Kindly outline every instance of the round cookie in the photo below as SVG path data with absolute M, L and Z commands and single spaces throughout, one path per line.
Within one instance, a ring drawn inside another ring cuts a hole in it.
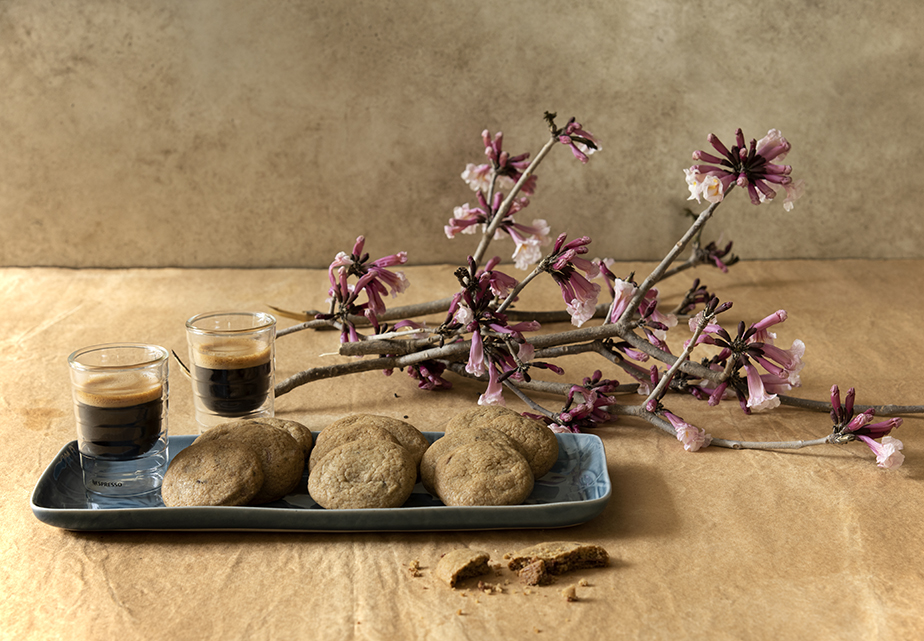
M 164 477 L 161 492 L 164 503 L 167 507 L 184 506 L 235 506 L 248 504 L 263 486 L 264 476 L 260 457 L 252 447 L 246 444 L 229 440 L 215 440 L 192 444 L 175 455 Z
M 503 432 L 520 444 L 525 452 L 527 460 L 535 478 L 541 478 L 553 467 L 557 460 L 559 452 L 558 442 L 554 432 L 543 423 L 524 416 L 503 406 L 493 405 L 477 407 L 454 416 L 444 428 L 446 433 L 462 429 L 468 429 L 474 427 L 490 427 Z
M 464 444 L 477 441 L 491 441 L 503 443 L 516 450 L 525 457 L 525 452 L 519 444 L 504 433 L 492 428 L 484 427 L 479 427 L 468 429 L 461 429 L 445 434 L 432 443 L 422 457 L 419 469 L 421 481 L 425 489 L 431 493 L 435 493 L 433 482 L 437 463 L 443 455 Z
M 362 423 L 337 425 L 336 423 L 330 425 L 320 432 L 310 455 L 308 464 L 309 472 L 313 471 L 316 465 L 332 450 L 348 442 L 359 440 L 384 441 L 399 445 L 398 441 L 389 431 L 375 425 Z
M 363 439 L 347 442 L 331 450 L 316 466 L 309 476 L 308 487 L 310 496 L 325 509 L 359 509 L 400 507 L 412 493 L 417 474 L 411 455 L 403 446 L 383 440 Z
M 307 459 L 313 447 L 313 436 L 310 429 L 302 424 L 292 420 L 269 417 L 263 417 L 249 420 L 255 422 L 268 425 L 285 431 L 296 440 L 301 447 Z
M 260 504 L 279 500 L 296 488 L 303 474 L 305 461 L 302 449 L 292 436 L 283 430 L 253 421 L 234 421 L 213 427 L 198 437 L 194 443 L 228 439 L 247 444 L 254 448 L 260 456 L 264 475 L 264 485 L 253 499 L 250 504 Z
M 534 478 L 526 459 L 515 450 L 498 442 L 486 441 L 476 441 L 462 445 L 443 455 L 437 462 L 434 478 L 434 490 L 445 505 L 462 506 L 491 505 L 517 505 L 525 501 L 533 489 Z
M 353 414 L 337 420 L 320 433 L 318 440 L 322 440 L 321 436 L 329 429 L 335 426 L 340 426 L 364 424 L 370 424 L 385 429 L 393 435 L 398 443 L 407 449 L 418 466 L 424 453 L 428 448 L 430 444 L 428 440 L 418 428 L 404 421 L 390 417 L 370 414 Z

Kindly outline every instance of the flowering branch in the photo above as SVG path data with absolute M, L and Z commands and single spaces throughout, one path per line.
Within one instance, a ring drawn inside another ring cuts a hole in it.
M 787 350 L 776 345 L 774 329 L 788 318 L 782 308 L 749 325 L 743 322 L 730 332 L 716 320 L 732 303 L 721 303 L 697 279 L 670 313 L 663 311 L 657 284 L 695 265 L 710 264 L 724 272 L 739 259 L 730 253 L 732 245 L 702 244 L 703 230 L 727 195 L 739 186 L 756 206 L 772 200 L 780 188 L 786 192 L 783 208 L 789 210 L 802 191 L 802 182 L 791 179 L 791 166 L 778 164 L 792 148 L 776 129 L 747 144 L 740 129 L 729 149 L 713 134 L 707 138 L 715 152 L 694 151 L 695 164 L 684 171 L 691 198 L 709 203 L 641 284 L 613 274 L 614 260 L 587 259 L 591 238 L 560 233 L 552 243 L 547 222 L 537 218 L 530 226 L 516 220 L 536 191 L 536 169 L 557 144 L 564 144 L 583 165 L 600 145 L 573 117 L 562 129 L 554 125 L 555 114 L 544 114 L 550 137 L 531 161 L 528 153 L 512 156 L 503 149 L 503 134 L 482 133 L 487 164 L 468 164 L 462 178 L 476 193 L 477 205 L 456 207 L 444 231 L 449 238 L 482 230 L 477 249 L 456 273 L 460 288 L 453 296 L 419 305 L 385 308 L 385 293 L 395 296 L 408 287 L 406 277 L 392 269 L 408 261 L 403 251 L 370 262 L 361 235 L 350 253 L 339 252 L 329 268 L 329 311 L 287 314 L 302 322 L 279 332 L 279 337 L 305 329 L 337 328 L 341 335 L 340 355 L 362 359 L 302 371 L 276 385 L 277 397 L 311 381 L 373 370 L 405 370 L 425 390 L 445 390 L 453 387 L 445 372 L 487 383 L 479 404 L 504 404 L 504 389 L 522 399 L 553 431 L 582 431 L 596 428 L 623 415 L 641 418 L 679 440 L 691 453 L 711 445 L 734 449 L 793 449 L 816 445 L 862 442 L 872 450 L 880 467 L 895 468 L 903 462 L 902 444 L 889 433 L 903 423 L 899 417 L 873 421 L 876 414 L 923 412 L 924 406 L 855 406 L 853 389 L 843 404 L 835 386 L 830 404 L 793 397 L 786 393 L 799 385 L 806 345 L 796 338 Z M 668 392 L 688 394 L 713 406 L 735 397 L 744 413 L 768 411 L 782 404 L 829 412 L 834 423 L 830 433 L 823 438 L 791 441 L 741 441 L 715 438 L 672 412 L 665 404 Z M 577 384 L 533 380 L 535 369 L 563 375 L 565 370 L 552 361 L 574 354 L 596 354 L 630 378 L 629 384 L 606 378 L 600 369 Z M 513 308 L 522 291 L 545 273 L 560 287 L 565 310 L 530 312 Z M 499 269 L 500 258 L 485 259 L 491 241 L 506 234 L 515 242 L 514 264 L 530 273 L 519 281 Z M 678 323 L 677 315 L 688 317 L 691 334 L 679 356 L 673 355 L 665 337 Z M 552 412 L 530 398 L 528 391 L 565 397 L 560 409 Z M 538 334 L 542 323 L 569 320 L 577 329 Z M 696 362 L 691 358 L 696 346 L 713 345 L 712 356 Z M 435 314 L 446 314 L 442 323 L 434 327 L 410 319 Z M 645 401 L 633 405 L 624 398 L 639 393 Z M 693 248 L 687 261 L 674 264 L 689 246 Z M 375 334 L 366 336 L 358 328 L 371 327 Z M 541 246 L 553 245 L 543 257 Z

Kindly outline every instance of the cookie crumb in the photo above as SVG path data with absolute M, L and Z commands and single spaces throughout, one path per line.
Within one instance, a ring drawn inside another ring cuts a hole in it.
M 504 589 L 500 584 L 495 584 L 487 583 L 483 581 L 479 581 L 478 585 L 478 589 L 481 590 L 487 594 L 503 593 Z
M 422 576 L 422 573 L 420 571 L 420 564 L 418 559 L 413 559 L 409 565 L 408 570 L 411 576 L 416 578 Z
M 463 612 L 461 608 L 457 610 L 456 613 L 457 616 L 462 616 L 463 614 Z
M 526 585 L 532 586 L 541 585 L 548 585 L 552 583 L 554 579 L 547 569 L 545 561 L 535 557 L 531 562 L 520 568 L 517 572 L 520 581 Z
M 576 589 L 576 585 L 572 584 L 562 590 L 561 594 L 564 600 L 568 602 L 574 602 L 578 600 Z
M 577 584 L 583 587 L 587 587 L 590 585 L 588 581 L 586 579 L 582 578 Z

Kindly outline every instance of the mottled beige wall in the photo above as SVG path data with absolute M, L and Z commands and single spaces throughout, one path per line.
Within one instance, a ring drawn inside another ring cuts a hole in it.
M 441 231 L 454 206 L 473 199 L 459 175 L 466 163 L 481 160 L 480 130 L 504 130 L 509 150 L 537 152 L 546 138 L 541 114 L 557 110 L 561 125 L 572 114 L 602 139 L 604 150 L 583 167 L 561 146 L 539 170 L 539 189 L 523 218 L 546 217 L 554 232 L 593 236 L 595 255 L 647 260 L 662 255 L 682 230 L 678 212 L 687 196 L 682 170 L 711 131 L 728 140 L 738 125 L 752 138 L 779 127 L 794 146 L 788 160 L 808 183 L 806 195 L 789 214 L 777 203 L 753 208 L 739 192 L 720 209 L 710 235 L 725 234 L 744 257 L 923 257 L 921 193 L 924 131 L 924 4 L 917 0 L 842 1 L 599 0 L 586 2 L 310 1 L 295 2 L 205 1 L 1 0 L 0 22 L 0 265 L 147 266 L 177 265 L 322 266 L 362 232 L 374 256 L 405 248 L 414 263 L 459 261 L 474 248 L 468 238 L 449 241 Z

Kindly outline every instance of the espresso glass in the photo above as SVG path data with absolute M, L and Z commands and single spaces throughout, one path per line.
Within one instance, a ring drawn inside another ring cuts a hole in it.
M 159 490 L 166 470 L 168 454 L 168 351 L 161 346 L 127 343 L 90 346 L 73 352 L 68 359 L 77 426 L 78 447 L 85 488 L 90 492 L 105 496 L 137 496 Z
M 230 420 L 274 416 L 274 348 L 276 320 L 272 315 L 260 312 L 211 312 L 192 317 L 186 323 L 189 352 L 189 371 L 192 382 L 196 419 L 201 431 Z

